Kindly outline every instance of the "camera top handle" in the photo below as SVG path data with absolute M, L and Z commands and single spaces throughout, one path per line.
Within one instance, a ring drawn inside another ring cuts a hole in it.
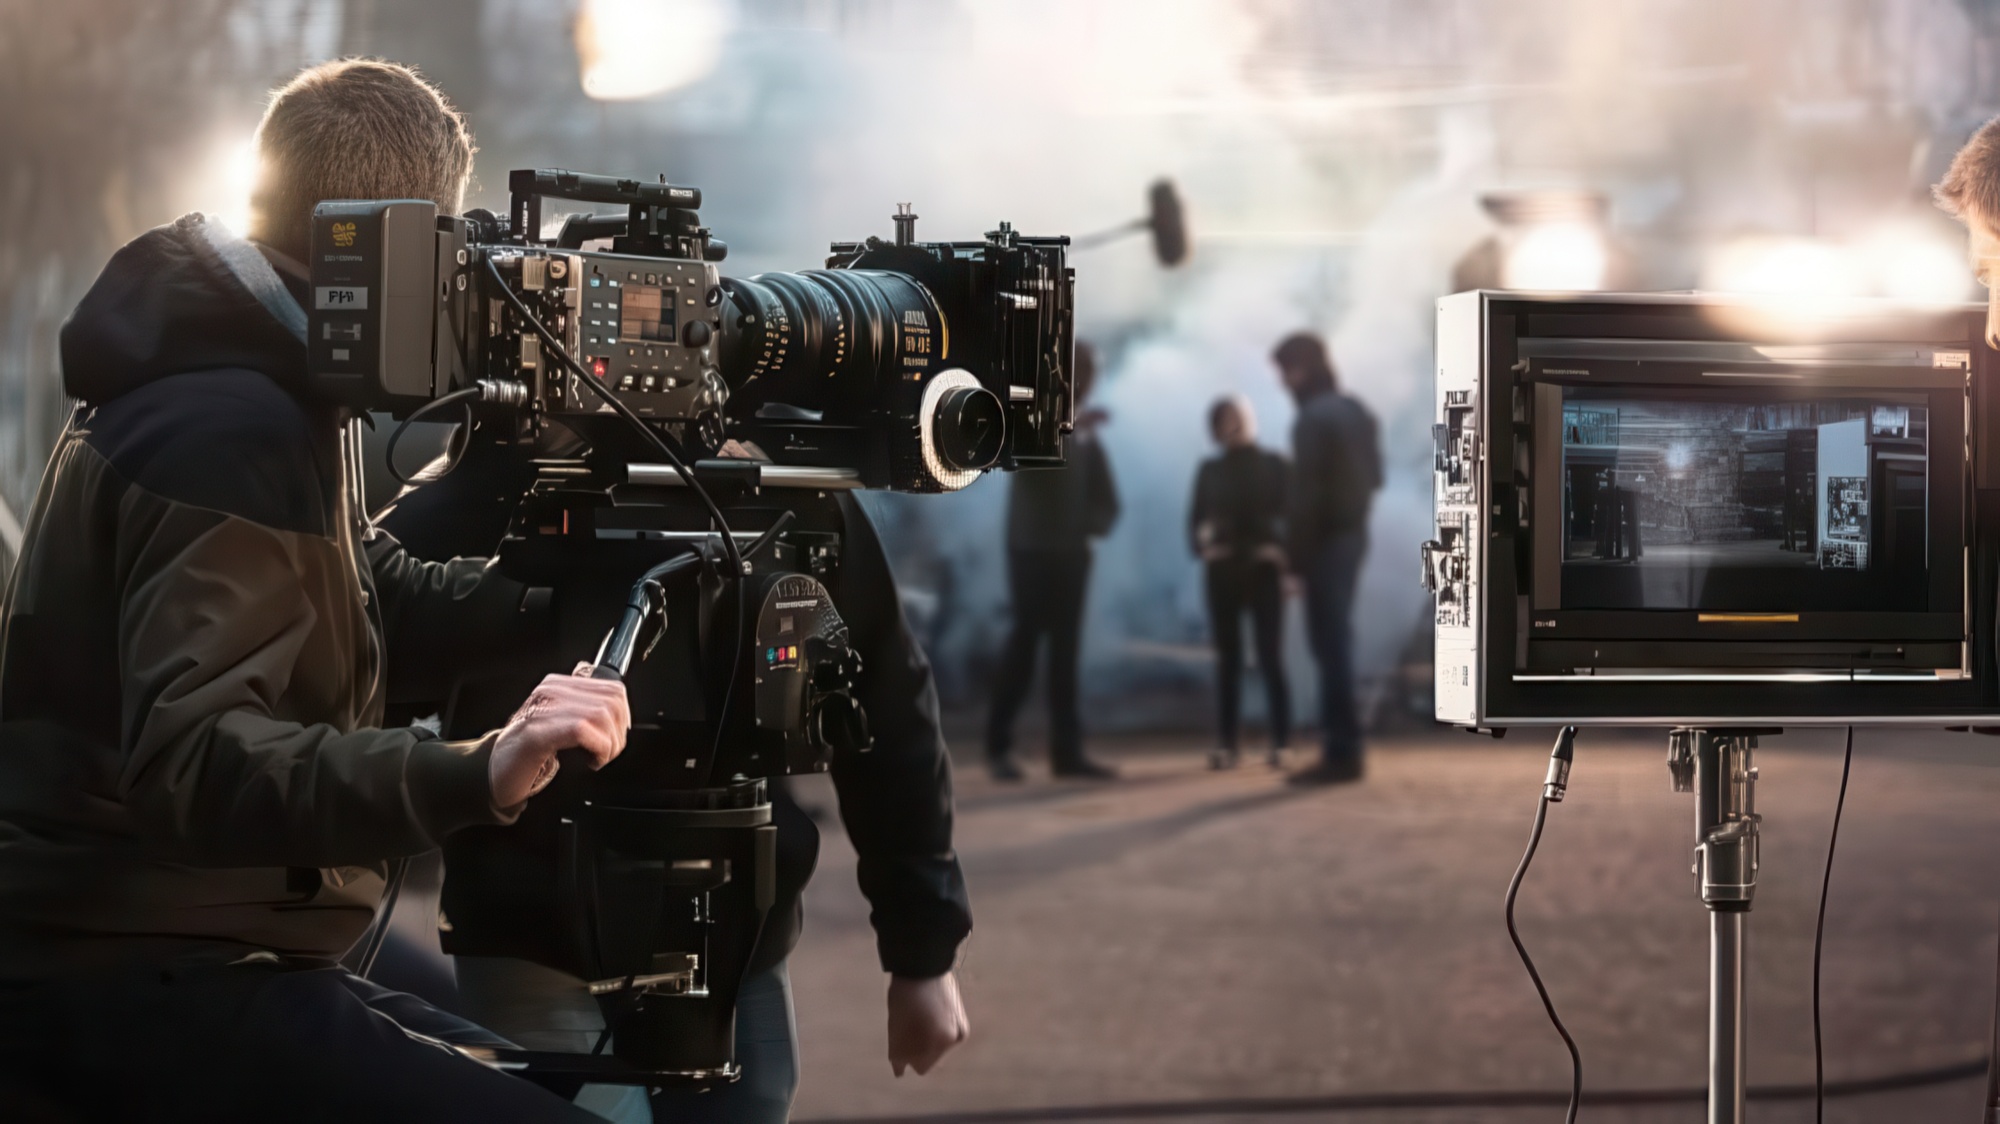
M 586 220 L 577 244 L 591 237 L 615 236 L 614 252 L 718 261 L 728 252 L 725 244 L 711 239 L 707 229 L 699 225 L 700 189 L 669 184 L 662 178 L 658 183 L 552 169 L 520 169 L 509 172 L 511 234 L 524 245 L 539 242 L 542 225 L 542 199 L 555 198 L 591 203 L 624 204 L 629 212 L 621 226 L 613 227 L 609 216 L 593 216 Z M 572 235 L 566 222 L 563 243 Z

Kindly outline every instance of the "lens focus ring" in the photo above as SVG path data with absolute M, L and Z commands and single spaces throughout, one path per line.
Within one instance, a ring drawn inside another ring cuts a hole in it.
M 966 487 L 997 460 L 1005 438 L 1004 410 L 996 397 L 984 389 L 972 373 L 956 368 L 940 372 L 925 383 L 917 411 L 916 444 L 919 478 L 898 486 L 920 491 L 953 491 Z

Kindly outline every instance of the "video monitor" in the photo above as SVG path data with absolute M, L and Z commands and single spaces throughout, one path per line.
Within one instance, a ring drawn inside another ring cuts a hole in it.
M 1761 393 L 1678 395 L 1664 388 L 1564 387 L 1561 405 L 1560 608 L 1567 610 L 1659 610 L 1711 612 L 1925 611 L 1929 601 L 1930 422 L 1927 396 L 1893 394 L 1802 396 Z
M 1439 301 L 1433 429 L 1434 537 L 1420 553 L 1435 600 L 1435 685 L 1440 719 L 1483 729 L 1546 721 L 1735 727 L 1843 721 L 1990 725 L 2000 714 L 2000 351 L 1985 345 L 1985 308 L 1868 301 L 1803 306 L 1708 294 L 1543 294 L 1466 292 Z

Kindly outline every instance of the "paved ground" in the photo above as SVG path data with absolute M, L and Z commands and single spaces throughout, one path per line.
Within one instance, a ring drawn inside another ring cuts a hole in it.
M 1138 741 L 1103 745 L 1127 778 L 1104 786 L 1042 781 L 1000 789 L 975 768 L 960 768 L 960 840 L 978 924 L 963 970 L 975 1037 L 928 1078 L 892 1079 L 883 1056 L 882 983 L 844 837 L 832 829 L 810 894 L 807 936 L 794 962 L 805 1069 L 797 1116 L 812 1120 L 1012 1113 L 1011 1119 L 1082 1119 L 1073 1109 L 1137 1103 L 1152 1109 L 1092 1109 L 1092 1119 L 1384 1121 L 1559 1121 L 1559 1107 L 1343 1108 L 1338 1096 L 1565 1088 L 1568 1062 L 1513 954 L 1500 919 L 1500 898 L 1526 836 L 1547 753 L 1539 735 L 1497 742 L 1444 731 L 1379 743 L 1363 785 L 1299 793 L 1259 766 L 1211 775 L 1194 744 Z M 1997 898 L 1991 860 L 2000 841 L 2000 741 L 1959 735 L 1861 732 L 1829 913 L 1825 976 L 1829 1079 L 1867 1078 L 1982 1059 L 1993 990 Z M 1706 917 L 1688 874 L 1694 798 L 1669 792 L 1662 734 L 1585 731 L 1568 801 L 1556 808 L 1520 906 L 1523 931 L 1584 1051 L 1588 1089 L 1693 1088 L 1705 1074 Z M 1839 768 L 1839 732 L 1819 729 L 1768 740 L 1760 754 L 1766 854 L 1752 927 L 1752 1083 L 1811 1083 L 1809 990 L 1813 912 Z M 1978 1078 L 1834 1102 L 1828 1120 L 1976 1120 L 1981 1084 Z M 1701 1119 L 1699 1104 L 1585 1107 L 1584 1120 L 1648 1124 Z M 1810 1101 L 1757 1103 L 1758 1121 L 1810 1121 Z

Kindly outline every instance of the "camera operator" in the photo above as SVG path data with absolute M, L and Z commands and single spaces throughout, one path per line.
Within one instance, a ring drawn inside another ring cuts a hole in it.
M 415 728 L 380 728 L 386 701 L 436 690 L 426 677 L 470 652 L 499 652 L 534 639 L 523 588 L 477 562 L 419 563 L 360 517 L 343 412 L 306 394 L 302 266 L 311 209 L 320 198 L 421 197 L 457 211 L 474 151 L 463 121 L 438 92 L 399 65 L 350 60 L 308 69 L 273 97 L 260 127 L 254 243 L 193 215 L 142 235 L 115 255 L 61 332 L 65 388 L 81 405 L 59 440 L 37 497 L 0 622 L 0 1098 L 10 1120 L 40 1112 L 62 1120 L 596 1120 L 540 1089 L 439 1048 L 439 1042 L 503 1045 L 483 1029 L 356 977 L 335 964 L 374 919 L 393 861 L 428 851 L 465 826 L 509 823 L 553 772 L 558 751 L 580 747 L 593 768 L 621 752 L 630 718 L 621 685 L 567 676 L 548 676 L 497 730 L 450 742 Z
M 1968 260 L 1978 280 L 1990 290 L 1986 336 L 1989 344 L 2000 348 L 2000 117 L 1979 128 L 1954 157 L 1943 179 L 1934 188 L 1934 197 L 1940 207 L 1964 223 L 1968 231 Z
M 798 493 L 793 510 L 830 509 L 841 531 L 840 568 L 828 585 L 863 660 L 857 691 L 875 742 L 865 754 L 836 753 L 830 768 L 843 823 L 858 854 L 857 879 L 871 905 L 881 967 L 888 973 L 888 1056 L 894 1071 L 926 1073 L 970 1032 L 952 968 L 971 923 L 964 882 L 952 845 L 951 779 L 930 667 L 902 613 L 893 575 L 871 521 L 853 497 Z M 448 842 L 442 906 L 450 927 L 441 942 L 455 957 L 465 1012 L 530 1048 L 587 1053 L 596 1043 L 603 1022 L 580 980 L 527 959 L 520 919 L 533 914 L 554 861 L 532 833 L 470 829 Z M 799 1075 L 798 1043 L 786 960 L 803 932 L 802 893 L 818 859 L 819 829 L 775 777 L 771 786 L 777 839 L 776 894 L 737 1002 L 736 1055 L 744 1076 L 704 1092 L 668 1088 L 653 1095 L 651 1109 L 657 1121 L 782 1122 L 788 1118 Z M 437 559 L 493 552 L 519 497 L 534 480 L 533 457 L 577 453 L 579 443 L 557 426 L 530 445 L 474 437 L 451 473 L 402 497 L 383 519 L 420 556 Z M 445 732 L 480 726 L 482 701 L 508 698 L 519 673 L 465 677 L 455 685 Z M 619 1090 L 598 1087 L 578 1098 L 621 1123 L 646 1119 Z M 731 444 L 723 455 L 753 457 L 755 451 Z

